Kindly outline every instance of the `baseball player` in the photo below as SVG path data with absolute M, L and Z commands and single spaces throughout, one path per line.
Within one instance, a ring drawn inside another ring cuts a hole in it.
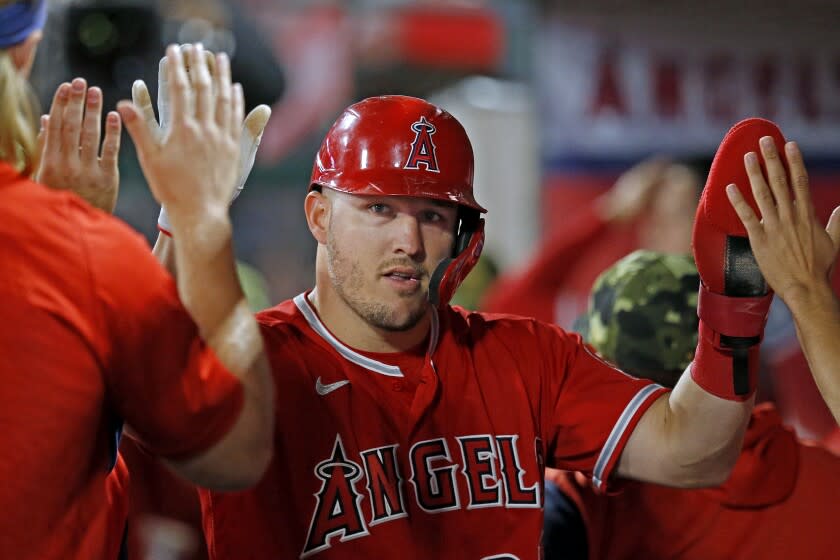
M 754 267 L 731 268 L 723 241 L 734 224 L 704 221 L 694 243 L 704 247 L 707 318 L 702 322 L 697 357 L 672 391 L 613 368 L 590 351 L 578 336 L 531 319 L 473 313 L 446 305 L 454 290 L 478 258 L 483 244 L 484 210 L 473 196 L 473 156 L 469 139 L 458 121 L 444 110 L 414 97 L 386 96 L 363 100 L 346 109 L 328 132 L 316 157 L 304 208 L 310 230 L 317 242 L 315 288 L 258 315 L 277 386 L 275 454 L 267 474 L 254 489 L 237 493 L 201 492 L 205 532 L 210 558 L 417 558 L 532 559 L 540 557 L 544 465 L 586 472 L 603 492 L 620 476 L 676 486 L 706 486 L 722 483 L 736 460 L 753 403 L 758 347 L 770 296 L 764 289 L 750 297 L 750 314 L 742 309 L 744 286 L 754 288 L 761 279 Z M 178 234 L 166 243 L 181 243 Z
M 654 559 L 706 560 L 816 558 L 832 558 L 837 551 L 833 528 L 840 509 L 840 490 L 835 483 L 840 471 L 840 459 L 823 448 L 799 441 L 770 402 L 755 408 L 746 433 L 744 446 L 731 476 L 722 486 L 700 490 L 685 490 L 638 482 L 628 482 L 618 496 L 598 495 L 582 475 L 552 471 L 547 474 L 545 542 L 547 559 L 615 560 Z M 589 310 L 574 326 L 599 354 L 628 372 L 672 388 L 692 358 L 697 344 L 697 299 L 699 276 L 691 258 L 639 250 L 623 259 L 602 274 L 592 289 Z M 572 551 L 570 546 L 584 536 L 584 550 Z M 563 494 L 555 492 L 551 485 L 558 484 Z
M 138 142 L 144 170 L 156 197 L 167 202 L 176 231 L 190 232 L 175 254 L 180 273 L 177 286 L 155 261 L 144 242 L 126 226 L 82 200 L 75 192 L 91 195 L 114 189 L 120 116 L 110 115 L 101 157 L 98 150 L 102 92 L 77 79 L 58 88 L 39 152 L 27 80 L 45 17 L 45 2 L 39 1 L 0 1 L 0 120 L 0 248 L 0 357 L 0 418 L 3 452 L 0 462 L 0 558 L 78 559 L 105 558 L 114 542 L 106 476 L 113 462 L 113 429 L 124 420 L 151 451 L 166 458 L 175 470 L 192 481 L 220 489 L 245 487 L 259 479 L 269 459 L 272 436 L 273 389 L 259 332 L 236 281 L 226 207 L 234 182 L 231 164 L 237 161 L 242 105 L 241 92 L 200 99 L 193 114 L 186 111 L 183 95 L 172 95 L 177 123 L 168 139 Z M 128 123 L 139 121 L 139 114 L 129 105 L 119 108 Z M 231 92 L 229 76 L 220 72 L 216 89 Z M 183 61 L 172 67 L 173 82 L 183 83 Z M 33 173 L 51 180 L 50 189 L 30 179 Z

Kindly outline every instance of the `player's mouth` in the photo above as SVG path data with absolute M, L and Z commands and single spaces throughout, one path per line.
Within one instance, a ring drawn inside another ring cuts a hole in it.
M 388 270 L 383 274 L 384 278 L 396 287 L 403 289 L 408 289 L 412 290 L 420 287 L 423 275 L 421 271 L 408 267 L 396 267 Z

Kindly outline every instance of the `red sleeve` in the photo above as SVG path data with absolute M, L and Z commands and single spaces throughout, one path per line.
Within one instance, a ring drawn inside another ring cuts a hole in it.
M 548 435 L 547 448 L 548 452 L 547 465 L 556 468 L 581 471 L 592 477 L 595 488 L 603 492 L 631 433 L 644 413 L 667 389 L 646 380 L 633 377 L 611 366 L 596 355 L 577 334 L 566 333 L 557 327 L 545 325 L 543 346 L 552 350 L 544 351 L 545 363 L 549 365 L 546 396 L 543 433 Z
M 197 327 L 179 301 L 174 281 L 155 259 L 145 241 L 128 227 L 106 215 L 82 210 L 82 237 L 92 281 L 93 297 L 99 304 L 100 338 L 96 340 L 105 373 L 106 393 L 115 410 L 154 453 L 172 459 L 190 458 L 208 449 L 226 434 L 238 418 L 243 399 L 240 381 L 227 371 L 199 337 Z
M 601 238 L 600 234 L 607 225 L 591 206 L 565 226 L 559 228 L 549 241 L 543 245 L 536 256 L 525 269 L 512 274 L 502 276 L 490 287 L 481 305 L 482 311 L 515 314 L 538 319 L 547 322 L 554 322 L 554 307 L 557 296 L 569 271 L 575 266 L 575 261 L 586 251 L 588 246 Z

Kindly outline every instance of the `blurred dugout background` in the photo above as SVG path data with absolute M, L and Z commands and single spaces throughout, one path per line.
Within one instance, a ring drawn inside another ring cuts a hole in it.
M 476 197 L 490 210 L 486 254 L 502 272 L 524 264 L 543 240 L 611 185 L 619 173 L 644 157 L 659 153 L 692 164 L 702 175 L 725 131 L 741 117 L 762 116 L 776 121 L 788 137 L 800 143 L 812 174 L 818 211 L 824 220 L 840 198 L 840 92 L 840 6 L 831 0 L 765 1 L 567 0 L 344 0 L 54 0 L 48 26 L 59 29 L 41 49 L 33 77 L 46 111 L 56 85 L 79 74 L 105 90 L 107 108 L 129 95 L 132 80 L 143 77 L 155 93 L 158 61 L 166 43 L 198 41 L 232 55 L 235 80 L 242 81 L 249 106 L 267 102 L 274 110 L 246 191 L 233 207 L 238 256 L 264 274 L 272 304 L 312 286 L 314 243 L 304 223 L 302 203 L 315 151 L 324 132 L 345 105 L 372 94 L 399 93 L 430 98 L 463 120 L 476 148 Z M 768 381 L 787 418 L 804 436 L 823 437 L 835 430 L 806 372 L 790 322 L 783 318 L 767 335 L 778 372 Z M 122 188 L 117 213 L 153 241 L 158 208 L 150 196 L 135 161 L 130 139 L 123 139 Z M 557 320 L 563 326 L 580 310 L 580 294 L 559 297 Z M 461 293 L 462 300 L 475 306 L 476 293 Z M 480 290 L 484 282 L 479 278 L 468 289 Z

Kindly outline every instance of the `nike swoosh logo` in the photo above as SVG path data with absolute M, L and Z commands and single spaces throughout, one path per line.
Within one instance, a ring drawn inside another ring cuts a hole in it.
M 323 384 L 319 375 L 319 377 L 316 380 L 315 388 L 317 393 L 322 396 L 326 395 L 350 383 L 350 380 L 343 380 L 332 383 L 327 384 Z

